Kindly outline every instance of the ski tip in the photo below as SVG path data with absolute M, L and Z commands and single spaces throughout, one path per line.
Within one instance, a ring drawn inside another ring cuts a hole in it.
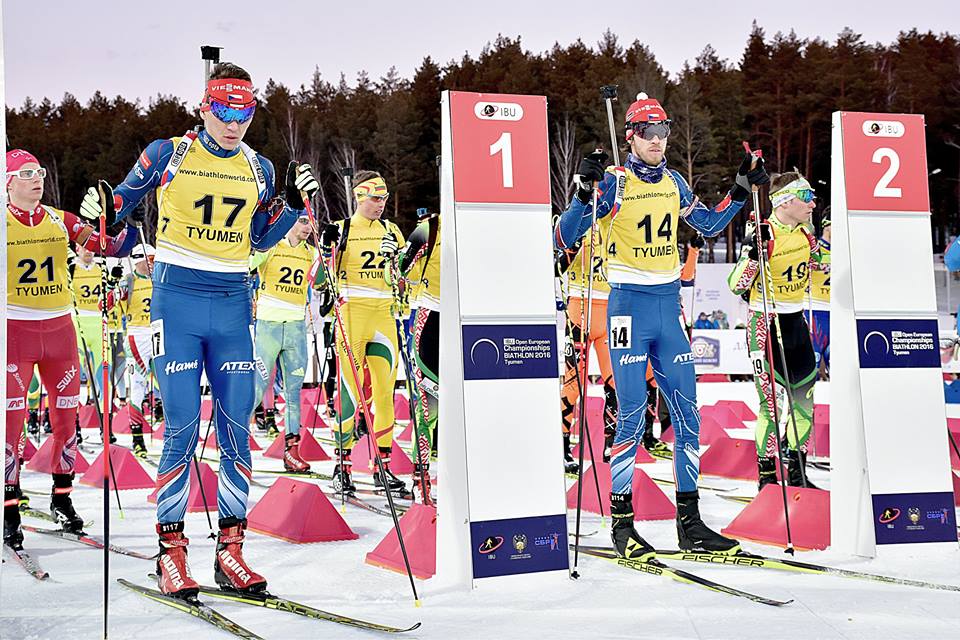
M 420 599 L 416 599 L 414 603 L 415 608 L 420 608 L 422 607 L 422 603 Z

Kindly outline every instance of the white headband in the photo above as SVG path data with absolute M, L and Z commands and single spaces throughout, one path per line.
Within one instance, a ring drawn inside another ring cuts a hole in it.
M 784 186 L 776 192 L 770 195 L 773 209 L 787 202 L 791 199 L 796 197 L 796 193 L 791 193 L 791 191 L 808 189 L 814 191 L 809 182 L 805 178 L 801 177 Z

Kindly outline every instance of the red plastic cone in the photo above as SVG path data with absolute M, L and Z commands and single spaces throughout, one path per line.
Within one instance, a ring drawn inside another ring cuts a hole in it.
M 414 503 L 399 521 L 400 526 L 413 575 L 420 579 L 430 579 L 436 572 L 436 507 Z M 395 527 L 381 541 L 374 550 L 368 553 L 365 558 L 366 563 L 401 573 L 406 573 L 406 569 L 400 549 L 399 541 Z
M 248 514 L 248 528 L 259 533 L 295 543 L 323 542 L 359 539 L 358 534 L 354 533 L 317 485 L 280 476 Z
M 37 454 L 38 450 L 37 448 L 30 439 L 24 437 L 24 444 L 22 456 L 22 460 L 25 462 L 29 461 Z
M 717 373 L 705 373 L 697 376 L 697 382 L 730 382 L 730 378 L 727 374 Z
M 191 513 L 205 511 L 204 496 L 206 497 L 206 507 L 215 512 L 217 505 L 218 475 L 204 462 L 199 462 L 202 482 L 198 481 L 196 470 L 191 464 L 190 481 L 190 488 L 188 496 L 187 511 Z M 148 502 L 156 505 L 158 489 L 156 488 L 147 497 Z M 204 490 L 202 494 L 200 488 L 201 483 Z
M 725 535 L 781 547 L 786 547 L 786 532 L 781 487 L 775 484 L 769 484 L 761 491 L 721 533 Z M 830 543 L 830 495 L 828 491 L 808 488 L 787 487 L 789 516 L 794 547 L 801 550 L 826 549 Z
M 757 482 L 759 478 L 756 445 L 752 440 L 726 438 L 717 440 L 702 454 L 700 462 L 700 474 Z
M 960 470 L 960 457 L 958 457 L 957 453 L 952 444 L 948 442 L 949 454 L 950 456 L 951 468 L 955 470 Z M 960 442 L 957 443 L 960 445 Z
M 809 454 L 815 457 L 821 457 L 828 458 L 830 455 L 830 427 L 829 422 L 814 423 L 813 432 L 807 444 Z
M 91 404 L 84 404 L 79 407 L 78 418 L 82 429 L 91 428 L 99 428 L 100 425 L 96 407 Z
M 736 417 L 742 421 L 753 421 L 757 420 L 757 415 L 746 403 L 740 400 L 720 400 L 716 402 L 716 406 L 726 406 L 733 412 Z
M 412 442 L 413 434 L 413 421 L 410 421 L 406 426 L 399 436 L 397 436 L 397 440 L 400 440 L 406 442 Z
M 39 450 L 34 449 L 35 452 L 29 460 L 26 466 L 28 470 L 45 473 L 54 473 L 56 461 L 52 457 L 53 443 L 53 437 L 47 437 L 42 444 Z M 74 472 L 79 474 L 83 473 L 89 468 L 89 464 L 77 450 L 75 454 Z
M 201 421 L 210 421 L 212 414 L 212 400 L 208 399 L 202 399 L 201 402 Z
M 960 506 L 960 478 L 956 472 L 951 473 L 953 483 L 953 487 L 954 495 L 955 506 Z
M 156 423 L 152 433 L 151 434 L 151 439 L 154 440 L 158 439 L 162 440 L 164 435 L 165 427 L 165 423 L 161 421 L 161 422 Z
M 375 456 L 372 452 L 372 446 L 368 445 L 370 435 L 365 435 L 354 444 L 351 458 L 353 465 L 353 471 L 357 473 L 366 473 L 373 474 L 376 470 Z M 413 463 L 409 457 L 394 439 L 392 445 L 390 469 L 395 475 L 408 474 L 413 473 Z
M 598 463 L 602 463 L 602 457 L 604 445 L 604 426 L 599 415 L 597 421 L 589 423 L 590 427 L 591 447 L 590 451 L 593 455 L 593 460 Z M 656 460 L 641 444 L 637 449 L 635 458 L 637 463 L 644 464 L 657 462 Z M 585 436 L 581 442 L 573 446 L 571 450 L 571 454 L 574 460 L 579 460 L 580 450 L 581 443 L 585 444 Z M 586 451 L 584 453 L 584 463 L 587 464 L 591 459 Z
M 309 431 L 301 427 L 300 434 L 301 439 L 300 444 L 300 454 L 303 459 L 307 461 L 323 461 L 330 460 L 331 457 L 314 438 Z M 285 451 L 285 434 L 282 430 L 279 435 L 267 449 L 262 456 L 275 459 L 282 459 Z
M 665 494 L 643 470 L 635 468 L 632 486 L 634 514 L 634 520 L 664 520 L 673 519 L 676 514 L 675 506 Z M 597 491 L 592 469 L 586 468 L 583 474 L 584 483 L 581 506 L 584 511 L 595 513 L 601 513 L 597 497 Z M 610 515 L 611 474 L 609 465 L 600 463 L 597 467 L 597 474 L 600 486 L 600 496 L 603 501 L 603 514 Z M 576 509 L 578 486 L 575 481 L 567 493 L 567 507 Z
M 110 457 L 116 482 L 117 488 L 121 490 L 155 488 L 155 481 L 140 465 L 136 458 L 130 450 L 113 444 L 110 448 Z M 79 482 L 88 486 L 103 487 L 104 468 L 104 457 L 102 452 L 94 461 Z M 113 476 L 111 476 L 111 485 L 113 482 Z
M 394 397 L 394 404 L 395 420 L 410 420 L 409 400 L 402 394 L 398 392 Z
M 745 428 L 743 421 L 733 412 L 729 406 L 719 405 L 706 406 L 700 407 L 700 412 L 702 421 L 708 418 L 712 419 L 725 429 L 741 429 Z M 701 425 L 701 434 L 703 434 L 703 428 Z
M 823 404 L 814 404 L 814 423 L 816 424 L 820 423 L 829 424 L 829 405 Z
M 705 416 L 701 418 L 700 433 L 700 441 L 702 445 L 714 444 L 719 440 L 726 439 L 730 439 L 723 426 L 710 416 Z M 672 426 L 661 434 L 661 440 L 668 443 L 675 443 L 675 439 L 673 427 Z

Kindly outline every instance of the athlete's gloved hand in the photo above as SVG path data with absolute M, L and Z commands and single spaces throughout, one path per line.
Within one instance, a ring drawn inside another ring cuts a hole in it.
M 752 224 L 748 228 L 748 232 L 744 239 L 742 251 L 747 250 L 749 259 L 755 261 L 759 261 L 759 254 L 755 237 L 756 231 Z M 759 226 L 762 241 L 769 242 L 772 238 L 772 234 L 769 223 L 761 223 Z
M 122 266 L 118 264 L 113 267 L 110 272 L 110 279 L 116 282 L 123 278 L 124 271 Z
M 143 222 L 145 221 L 146 211 L 146 207 L 142 204 L 134 208 L 129 215 L 129 220 L 131 224 L 138 227 L 142 226 Z
M 398 243 L 396 237 L 392 232 L 388 232 L 382 239 L 380 247 L 380 254 L 389 259 L 395 255 L 398 249 Z
M 739 167 L 735 181 L 735 185 L 730 195 L 733 199 L 741 202 L 746 200 L 751 191 L 753 186 L 757 186 L 768 183 L 770 179 L 768 174 L 765 168 L 765 164 L 762 156 L 755 156 L 751 153 L 745 153 L 744 159 Z
M 324 247 L 328 247 L 337 243 L 340 238 L 340 230 L 338 226 L 333 224 L 326 224 L 321 233 L 321 243 Z
M 699 249 L 705 245 L 705 240 L 703 236 L 698 233 L 691 239 L 689 243 L 691 247 Z
M 311 166 L 307 164 L 299 164 L 295 161 L 291 161 L 288 166 L 285 184 L 285 198 L 288 205 L 294 210 L 303 210 L 305 206 L 302 193 L 306 192 L 308 199 L 312 198 L 319 189 L 319 184 L 313 174 Z
M 81 216 L 91 221 L 98 221 L 101 215 L 105 214 L 107 227 L 111 225 L 116 221 L 116 211 L 115 200 L 112 188 L 106 181 L 100 180 L 96 187 L 89 187 L 82 200 L 79 211 Z
M 333 307 L 334 303 L 334 297 L 332 291 L 329 287 L 324 287 L 317 292 L 318 300 L 318 312 L 321 317 L 327 316 Z
M 575 179 L 578 188 L 577 189 L 576 197 L 583 203 L 587 203 L 591 200 L 595 183 L 603 181 L 606 164 L 610 157 L 603 151 L 598 149 L 581 160 Z

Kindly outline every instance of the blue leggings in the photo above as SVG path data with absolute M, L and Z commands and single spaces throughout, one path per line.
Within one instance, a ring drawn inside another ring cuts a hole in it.
M 648 361 L 668 407 L 675 434 L 674 468 L 678 492 L 696 491 L 699 474 L 699 444 L 700 414 L 697 406 L 695 369 L 689 341 L 680 320 L 679 286 L 675 283 L 654 286 L 613 285 L 608 302 L 608 328 L 611 359 L 619 404 L 617 430 L 612 450 L 611 469 L 613 494 L 631 493 L 637 447 L 644 432 L 647 403 L 646 376 Z
M 212 389 L 217 440 L 220 451 L 220 470 L 218 486 L 218 507 L 220 518 L 245 518 L 251 472 L 248 421 L 253 410 L 256 369 L 254 362 L 250 292 L 206 292 L 155 284 L 153 291 L 151 325 L 154 335 L 154 364 L 163 402 L 166 425 L 163 451 L 158 470 L 157 514 L 159 523 L 180 522 L 185 516 L 190 485 L 191 459 L 198 444 L 201 400 L 200 387 L 201 371 L 205 370 Z
M 819 368 L 821 360 L 829 371 L 830 359 L 830 310 L 812 310 L 813 318 L 811 323 L 810 315 L 811 311 L 807 309 L 804 313 L 807 320 L 807 325 L 813 329 L 811 339 L 816 355 L 816 363 Z

